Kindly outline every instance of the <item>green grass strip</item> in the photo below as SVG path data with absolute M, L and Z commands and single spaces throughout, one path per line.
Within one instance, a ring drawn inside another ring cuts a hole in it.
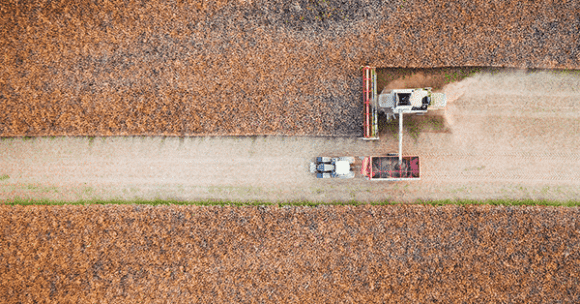
M 18 199 L 4 201 L 0 200 L 0 204 L 9 205 L 20 205 L 24 206 L 31 205 L 80 205 L 84 206 L 89 205 L 146 205 L 155 206 L 162 205 L 166 206 L 173 205 L 217 206 L 276 206 L 280 207 L 289 206 L 305 206 L 309 207 L 334 206 L 385 205 L 413 204 L 439 206 L 450 205 L 458 205 L 462 206 L 473 205 L 514 206 L 557 206 L 576 207 L 580 206 L 580 201 L 566 201 L 566 202 L 547 200 L 534 200 L 530 199 L 514 200 L 507 199 L 489 200 L 480 201 L 476 200 L 435 200 L 431 201 L 423 200 L 417 201 L 413 203 L 407 203 L 391 201 L 368 202 L 350 201 L 323 202 L 307 201 L 274 202 L 258 201 L 247 201 L 243 202 L 235 201 L 217 201 L 213 200 L 199 201 L 184 201 L 159 199 L 151 200 L 86 200 L 71 202 L 46 200 Z

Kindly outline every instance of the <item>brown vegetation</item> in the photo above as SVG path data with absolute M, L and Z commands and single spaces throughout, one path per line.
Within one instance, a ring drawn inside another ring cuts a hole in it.
M 0 206 L 0 302 L 5 303 L 41 302 L 70 303 L 116 302 L 129 303 L 169 302 L 174 303 L 224 303 L 245 302 L 268 303 L 294 302 L 301 303 L 346 303 L 413 302 L 466 303 L 559 302 L 576 303 L 580 301 L 580 237 L 578 208 L 531 207 L 387 206 L 283 207 L 188 207 L 110 206 Z
M 0 136 L 85 135 L 145 135 L 262 134 L 361 135 L 360 66 L 367 64 L 384 67 L 497 66 L 552 68 L 579 68 L 580 54 L 578 43 L 580 28 L 578 1 L 440 1 L 436 0 L 422 1 L 305 0 L 287 1 L 250 0 L 212 1 L 62 1 L 4 1 L 0 6 Z

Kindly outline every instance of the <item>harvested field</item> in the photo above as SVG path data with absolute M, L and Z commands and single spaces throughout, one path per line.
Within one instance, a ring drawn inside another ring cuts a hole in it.
M 60 206 L 12 207 L 0 206 L 0 300 L 4 303 L 42 302 L 75 303 L 113 302 L 134 303 L 232 303 L 247 302 L 270 303 L 415 303 L 438 302 L 449 303 L 580 302 L 580 214 L 578 208 L 529 207 L 387 206 L 348 207 L 344 206 L 310 208 L 242 207 Z
M 526 68 L 580 68 L 580 21 L 578 1 L 446 1 L 380 0 L 276 1 L 262 0 L 232 1 L 68 1 L 33 2 L 4 1 L 0 8 L 0 136 L 101 135 L 231 135 L 254 134 L 351 136 L 362 134 L 359 67 L 366 64 L 382 67 L 503 66 Z

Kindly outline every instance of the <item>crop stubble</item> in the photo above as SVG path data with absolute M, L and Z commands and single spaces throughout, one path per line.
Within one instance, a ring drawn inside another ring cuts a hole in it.
M 577 208 L 555 207 L 429 206 L 382 206 L 278 207 L 110 206 L 0 206 L 0 299 L 5 303 L 51 300 L 59 303 L 100 302 L 167 302 L 180 303 L 203 302 L 221 303 L 244 302 L 348 302 L 365 303 L 384 302 L 532 302 L 579 302 L 580 244 Z
M 501 1 L 327 1 L 195 1 L 155 2 L 97 1 L 7 2 L 0 7 L 0 136 L 93 135 L 238 135 L 261 134 L 304 135 L 361 135 L 360 66 L 367 64 L 382 67 L 499 66 L 535 68 L 579 68 L 580 50 L 577 46 L 580 24 L 577 14 L 580 4 L 576 1 L 541 1 L 520 3 Z

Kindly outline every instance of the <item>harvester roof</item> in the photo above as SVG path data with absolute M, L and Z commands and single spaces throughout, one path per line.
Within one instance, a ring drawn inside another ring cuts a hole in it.
M 423 89 L 417 89 L 411 94 L 410 99 L 410 100 L 412 107 L 416 107 L 418 108 L 422 107 L 422 103 L 423 99 L 429 95 L 429 92 Z

